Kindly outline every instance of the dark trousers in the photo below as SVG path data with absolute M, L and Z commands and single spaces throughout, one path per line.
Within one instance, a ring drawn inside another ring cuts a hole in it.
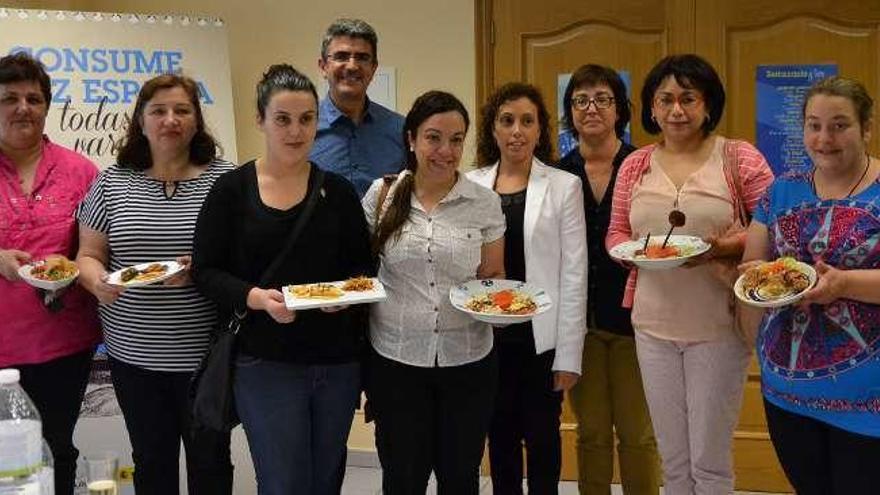
M 230 459 L 230 435 L 211 431 L 192 430 L 188 391 L 192 373 L 151 371 L 110 358 L 111 375 L 118 402 L 122 411 L 132 446 L 132 455 L 135 466 L 134 484 L 137 495 L 175 495 L 179 493 L 178 459 L 181 439 L 183 441 L 186 455 L 188 492 L 192 495 L 228 495 L 232 493 L 232 467 Z
M 528 493 L 532 495 L 557 495 L 561 464 L 561 441 L 559 432 L 562 394 L 553 390 L 553 376 L 552 365 L 556 354 L 552 350 L 536 355 L 530 327 L 526 339 L 505 339 L 500 334 L 509 330 L 516 332 L 515 326 L 496 330 L 496 349 L 499 361 L 499 382 L 494 413 L 489 433 L 489 448 L 493 493 L 501 495 L 521 495 L 523 491 L 523 442 L 526 449 Z
M 479 468 L 494 401 L 498 371 L 496 354 L 493 352 L 481 360 L 461 366 L 424 368 L 408 365 L 373 354 L 370 359 L 371 384 L 369 390 L 371 407 L 374 413 L 377 450 L 383 471 L 383 494 L 388 495 L 403 495 L 424 494 L 432 469 L 437 477 L 438 495 L 476 495 L 479 490 Z
M 785 473 L 798 495 L 864 495 L 880 493 L 880 480 L 877 476 L 877 465 L 880 460 L 880 438 L 855 434 L 805 416 L 789 412 L 773 405 L 765 400 L 764 404 L 769 432 L 776 452 Z
M 54 459 L 55 493 L 59 495 L 72 495 L 79 452 L 73 443 L 73 433 L 79 414 L 91 367 L 94 348 L 76 354 L 59 358 L 39 364 L 12 366 L 20 370 L 21 376 L 20 383 L 37 407 L 41 418 L 43 435 L 52 452 Z

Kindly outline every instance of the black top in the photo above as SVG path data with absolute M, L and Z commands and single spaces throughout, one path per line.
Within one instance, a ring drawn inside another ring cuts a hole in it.
M 589 266 L 588 289 L 588 305 L 587 320 L 590 327 L 596 328 L 623 335 L 633 335 L 630 310 L 622 307 L 623 296 L 629 271 L 611 258 L 605 247 L 605 238 L 609 227 L 614 186 L 620 166 L 627 155 L 636 150 L 634 146 L 624 142 L 612 162 L 613 170 L 605 195 L 598 201 L 593 195 L 592 189 L 584 168 L 585 162 L 577 147 L 569 153 L 558 163 L 557 167 L 581 177 L 583 190 L 587 232 Z
M 228 320 L 232 308 L 245 308 L 247 296 L 284 244 L 305 204 L 304 200 L 288 210 L 278 210 L 264 204 L 260 199 L 254 162 L 250 162 L 219 178 L 204 203 L 197 222 L 193 249 L 193 276 L 200 290 L 218 305 L 222 322 Z M 327 172 L 313 213 L 296 242 L 265 288 L 280 289 L 283 285 L 341 280 L 360 274 L 373 275 L 367 224 L 357 195 L 349 182 L 337 174 Z M 249 311 L 239 335 L 239 349 L 244 353 L 265 359 L 306 364 L 323 364 L 357 360 L 360 333 L 353 309 L 349 309 L 334 313 L 326 313 L 318 309 L 299 311 L 293 324 L 279 324 L 264 311 Z M 314 174 L 310 174 L 308 190 L 314 189 Z
M 524 223 L 527 189 L 518 192 L 507 194 L 499 194 L 502 208 L 506 221 L 506 227 L 504 241 L 504 260 L 506 279 L 526 281 L 526 273 L 524 247 Z M 496 329 L 495 334 L 496 341 L 500 344 L 511 343 L 525 343 L 533 340 L 531 328 L 531 321 L 507 326 L 503 328 Z

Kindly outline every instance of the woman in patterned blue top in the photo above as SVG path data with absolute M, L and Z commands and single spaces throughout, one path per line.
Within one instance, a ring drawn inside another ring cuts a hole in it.
M 860 83 L 846 78 L 834 77 L 819 82 L 807 92 L 803 109 L 805 147 L 814 165 L 812 170 L 791 172 L 777 179 L 759 205 L 750 228 L 744 260 L 756 260 L 790 256 L 815 266 L 819 276 L 816 286 L 809 290 L 800 304 L 767 311 L 762 320 L 757 343 L 765 408 L 771 439 L 788 478 L 799 494 L 847 494 L 878 493 L 878 482 L 874 470 L 880 454 L 880 289 L 880 162 L 867 153 L 872 127 L 872 100 Z

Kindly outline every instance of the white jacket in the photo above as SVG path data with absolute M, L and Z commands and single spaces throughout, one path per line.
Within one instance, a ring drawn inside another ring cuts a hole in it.
M 575 175 L 546 165 L 534 157 L 527 188 L 523 232 L 527 282 L 546 290 L 554 303 L 552 309 L 534 318 L 532 323 L 537 354 L 556 348 L 553 371 L 568 371 L 580 374 L 584 337 L 586 332 L 587 284 L 588 265 L 583 195 L 580 181 Z M 499 165 L 496 164 L 466 173 L 469 179 L 485 187 L 493 189 Z

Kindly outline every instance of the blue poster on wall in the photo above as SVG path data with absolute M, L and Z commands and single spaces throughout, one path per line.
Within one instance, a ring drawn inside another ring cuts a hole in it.
M 802 135 L 803 131 L 802 112 L 803 97 L 811 85 L 817 81 L 837 74 L 838 70 L 836 64 L 820 64 L 816 65 L 759 65 L 756 70 L 756 145 L 769 162 L 776 176 L 788 171 L 809 169 L 811 164 L 803 145 Z
M 562 124 L 564 115 L 564 104 L 563 100 L 565 91 L 571 76 L 570 72 L 557 75 L 557 118 L 559 123 L 557 148 L 559 158 L 563 157 L 569 152 L 577 146 L 577 137 L 572 133 L 570 129 L 565 129 Z M 625 85 L 628 97 L 631 99 L 631 83 L 629 71 L 620 70 L 618 73 Z M 624 132 L 623 141 L 629 143 L 631 142 L 630 124 L 628 124 Z

